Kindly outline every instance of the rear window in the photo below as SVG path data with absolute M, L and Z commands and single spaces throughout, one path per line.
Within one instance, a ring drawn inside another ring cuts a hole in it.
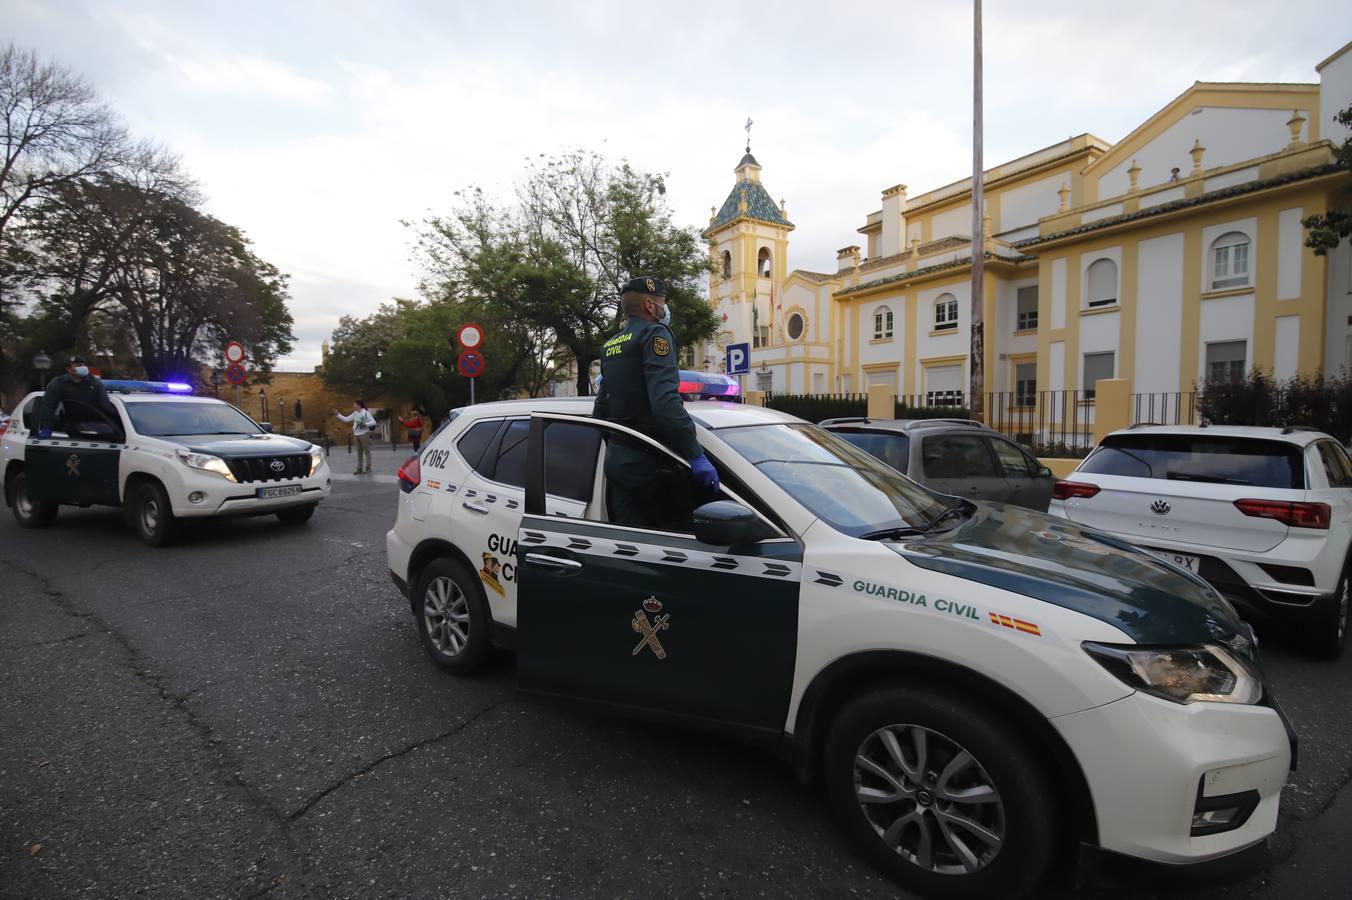
M 1111 435 L 1079 468 L 1086 473 L 1303 490 L 1305 483 L 1302 448 L 1282 442 L 1201 434 L 1173 435 Z
M 909 458 L 909 439 L 908 435 L 860 431 L 831 430 L 837 435 L 854 446 L 866 452 L 900 472 L 906 475 Z

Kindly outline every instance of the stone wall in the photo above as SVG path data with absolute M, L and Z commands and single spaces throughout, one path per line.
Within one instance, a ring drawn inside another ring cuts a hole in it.
M 311 429 L 330 435 L 336 441 L 344 441 L 351 433 L 351 425 L 338 420 L 332 413 L 333 408 L 349 415 L 355 395 L 336 391 L 327 386 L 319 372 L 289 372 L 273 371 L 270 384 L 253 386 L 237 392 L 233 386 L 222 384 L 216 396 L 235 405 L 255 420 L 262 421 L 264 417 L 259 394 L 260 388 L 266 392 L 268 413 L 266 417 L 277 432 L 296 433 Z M 401 442 L 406 441 L 405 430 L 392 420 L 394 415 L 407 415 L 412 403 L 398 397 L 382 394 L 362 398 L 379 420 L 387 419 L 386 412 L 390 413 L 388 426 L 382 421 L 381 440 L 390 438 L 389 426 L 395 429 L 394 437 Z M 301 416 L 298 422 L 294 416 L 296 400 L 301 402 Z M 285 415 L 279 407 L 283 402 L 285 406 Z

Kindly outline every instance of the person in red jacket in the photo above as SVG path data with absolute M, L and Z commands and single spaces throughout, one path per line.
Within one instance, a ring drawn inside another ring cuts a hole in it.
M 413 446 L 413 451 L 416 455 L 420 449 L 423 428 L 422 411 L 414 406 L 408 419 L 400 417 L 399 422 L 406 429 Z

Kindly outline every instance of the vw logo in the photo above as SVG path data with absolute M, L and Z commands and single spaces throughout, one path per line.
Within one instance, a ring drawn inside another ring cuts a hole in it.
M 1151 509 L 1155 514 L 1163 516 L 1168 514 L 1171 510 L 1171 505 L 1167 500 L 1161 499 L 1156 499 L 1151 505 Z
M 284 471 L 285 467 L 285 462 L 280 459 L 274 459 L 270 464 L 270 469 L 274 472 L 280 473 Z M 1165 511 L 1167 512 L 1167 503 Z

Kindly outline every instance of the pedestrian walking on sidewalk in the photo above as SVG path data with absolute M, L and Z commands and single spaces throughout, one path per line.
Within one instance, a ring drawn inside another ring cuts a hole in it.
M 352 424 L 354 440 L 357 448 L 357 461 L 356 474 L 371 473 L 371 432 L 376 426 L 375 419 L 367 408 L 364 400 L 356 399 L 353 403 L 351 415 L 345 415 L 334 409 L 333 414 L 343 422 Z
M 419 452 L 421 443 L 423 426 L 422 411 L 417 407 L 413 407 L 409 418 L 399 417 L 398 421 L 407 430 L 407 434 L 412 444 L 412 450 L 415 455 Z

